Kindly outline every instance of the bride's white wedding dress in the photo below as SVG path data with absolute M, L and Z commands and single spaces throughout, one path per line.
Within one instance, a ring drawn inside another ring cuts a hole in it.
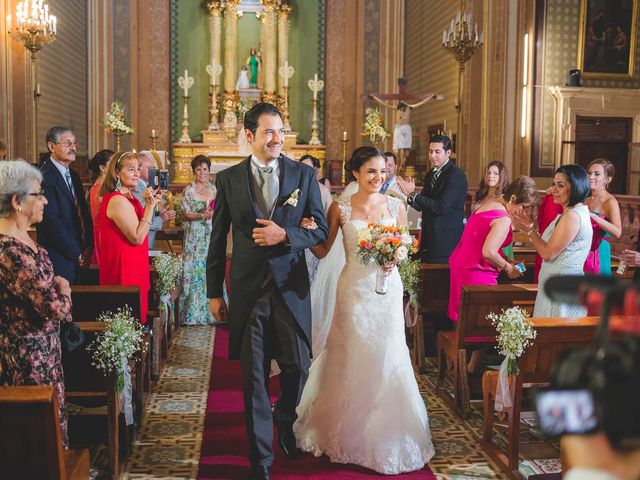
M 293 427 L 299 448 L 318 456 L 326 454 L 332 462 L 357 464 L 387 475 L 420 469 L 434 456 L 426 408 L 417 386 L 405 337 L 402 299 L 403 291 L 399 272 L 395 268 L 390 276 L 387 295 L 375 294 L 376 266 L 359 264 L 355 257 L 358 229 L 367 227 L 367 221 L 350 220 L 351 204 L 348 200 L 340 203 L 343 239 L 347 262 L 339 278 L 334 317 L 324 350 L 312 364 L 297 412 L 298 418 Z M 392 217 L 381 223 L 393 225 L 402 202 L 390 197 L 388 201 Z

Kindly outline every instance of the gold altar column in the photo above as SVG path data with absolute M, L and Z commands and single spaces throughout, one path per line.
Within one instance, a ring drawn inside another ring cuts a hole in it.
M 236 132 L 237 117 L 235 112 L 238 106 L 239 100 L 238 92 L 235 87 L 237 75 L 237 22 L 238 18 L 237 13 L 237 5 L 240 0 L 226 0 L 225 7 L 225 31 L 224 66 L 224 95 L 223 100 L 225 116 L 224 117 L 224 127 L 228 140 L 235 140 Z
M 278 68 L 283 66 L 288 60 L 289 23 L 289 17 L 292 9 L 290 5 L 286 4 L 282 4 L 278 11 Z M 279 93 L 282 97 L 284 94 L 284 80 L 280 77 Z
M 222 17 L 224 6 L 223 0 L 207 0 L 207 6 L 210 18 L 209 20 L 210 28 L 210 65 L 215 68 L 221 64 L 221 49 Z M 217 115 L 219 103 L 218 94 L 218 87 L 210 86 L 210 105 L 209 110 L 210 114 L 209 123 L 209 130 L 213 127 L 217 128 L 218 122 L 218 118 L 211 118 Z M 217 77 L 215 83 L 217 86 Z
M 264 8 L 263 38 L 265 43 L 263 47 L 264 83 L 262 101 L 277 105 L 276 85 L 277 67 L 276 35 L 277 21 L 277 15 L 276 10 L 281 0 L 263 0 Z

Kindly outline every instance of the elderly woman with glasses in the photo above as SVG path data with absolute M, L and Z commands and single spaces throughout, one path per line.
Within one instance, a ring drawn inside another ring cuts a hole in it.
M 148 301 L 148 293 L 150 286 L 150 271 L 148 257 L 148 233 L 151 226 L 154 208 L 161 200 L 161 191 L 148 188 L 141 193 L 146 205 L 144 207 L 133 194 L 140 177 L 140 160 L 135 152 L 116 152 L 109 161 L 107 171 L 100 190 L 101 201 L 98 226 L 99 248 L 98 254 L 100 285 L 140 286 L 140 301 L 141 323 L 146 324 Z
M 0 161 L 0 386 L 39 385 L 53 385 L 56 391 L 58 402 L 63 444 L 68 447 L 67 421 L 61 360 L 60 328 L 61 322 L 71 321 L 71 290 L 67 280 L 59 276 L 54 276 L 53 267 L 45 249 L 32 240 L 28 231 L 30 226 L 42 221 L 44 208 L 47 202 L 41 187 L 42 175 L 40 171 L 23 161 Z

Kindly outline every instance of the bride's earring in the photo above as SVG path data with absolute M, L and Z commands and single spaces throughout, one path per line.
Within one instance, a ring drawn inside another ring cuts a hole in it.
M 116 182 L 115 187 L 115 191 L 119 191 L 119 190 L 121 187 L 122 186 L 121 181 L 119 177 L 118 176 Z

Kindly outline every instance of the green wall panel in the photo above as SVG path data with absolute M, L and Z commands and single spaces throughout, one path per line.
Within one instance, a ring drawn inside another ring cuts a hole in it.
M 201 131 L 206 127 L 208 119 L 208 88 L 209 78 L 205 70 L 210 58 L 209 37 L 209 18 L 201 0 L 172 0 L 172 82 L 171 86 L 172 98 L 172 130 L 174 143 L 180 138 L 182 130 L 183 94 L 177 83 L 177 78 L 183 75 L 186 68 L 194 79 L 194 85 L 190 91 L 189 115 L 190 119 L 190 136 L 195 141 L 201 141 Z M 298 143 L 305 143 L 309 141 L 312 114 L 311 105 L 312 93 L 306 84 L 317 72 L 320 78 L 324 78 L 324 0 L 291 0 L 292 12 L 290 19 L 289 62 L 295 69 L 295 74 L 290 80 L 290 122 L 294 130 L 298 132 Z M 238 21 L 238 68 L 245 62 L 251 47 L 260 45 L 260 24 L 253 13 L 245 13 Z M 320 132 L 322 141 L 324 92 L 319 95 L 319 114 Z M 220 78 L 224 78 L 224 71 Z

